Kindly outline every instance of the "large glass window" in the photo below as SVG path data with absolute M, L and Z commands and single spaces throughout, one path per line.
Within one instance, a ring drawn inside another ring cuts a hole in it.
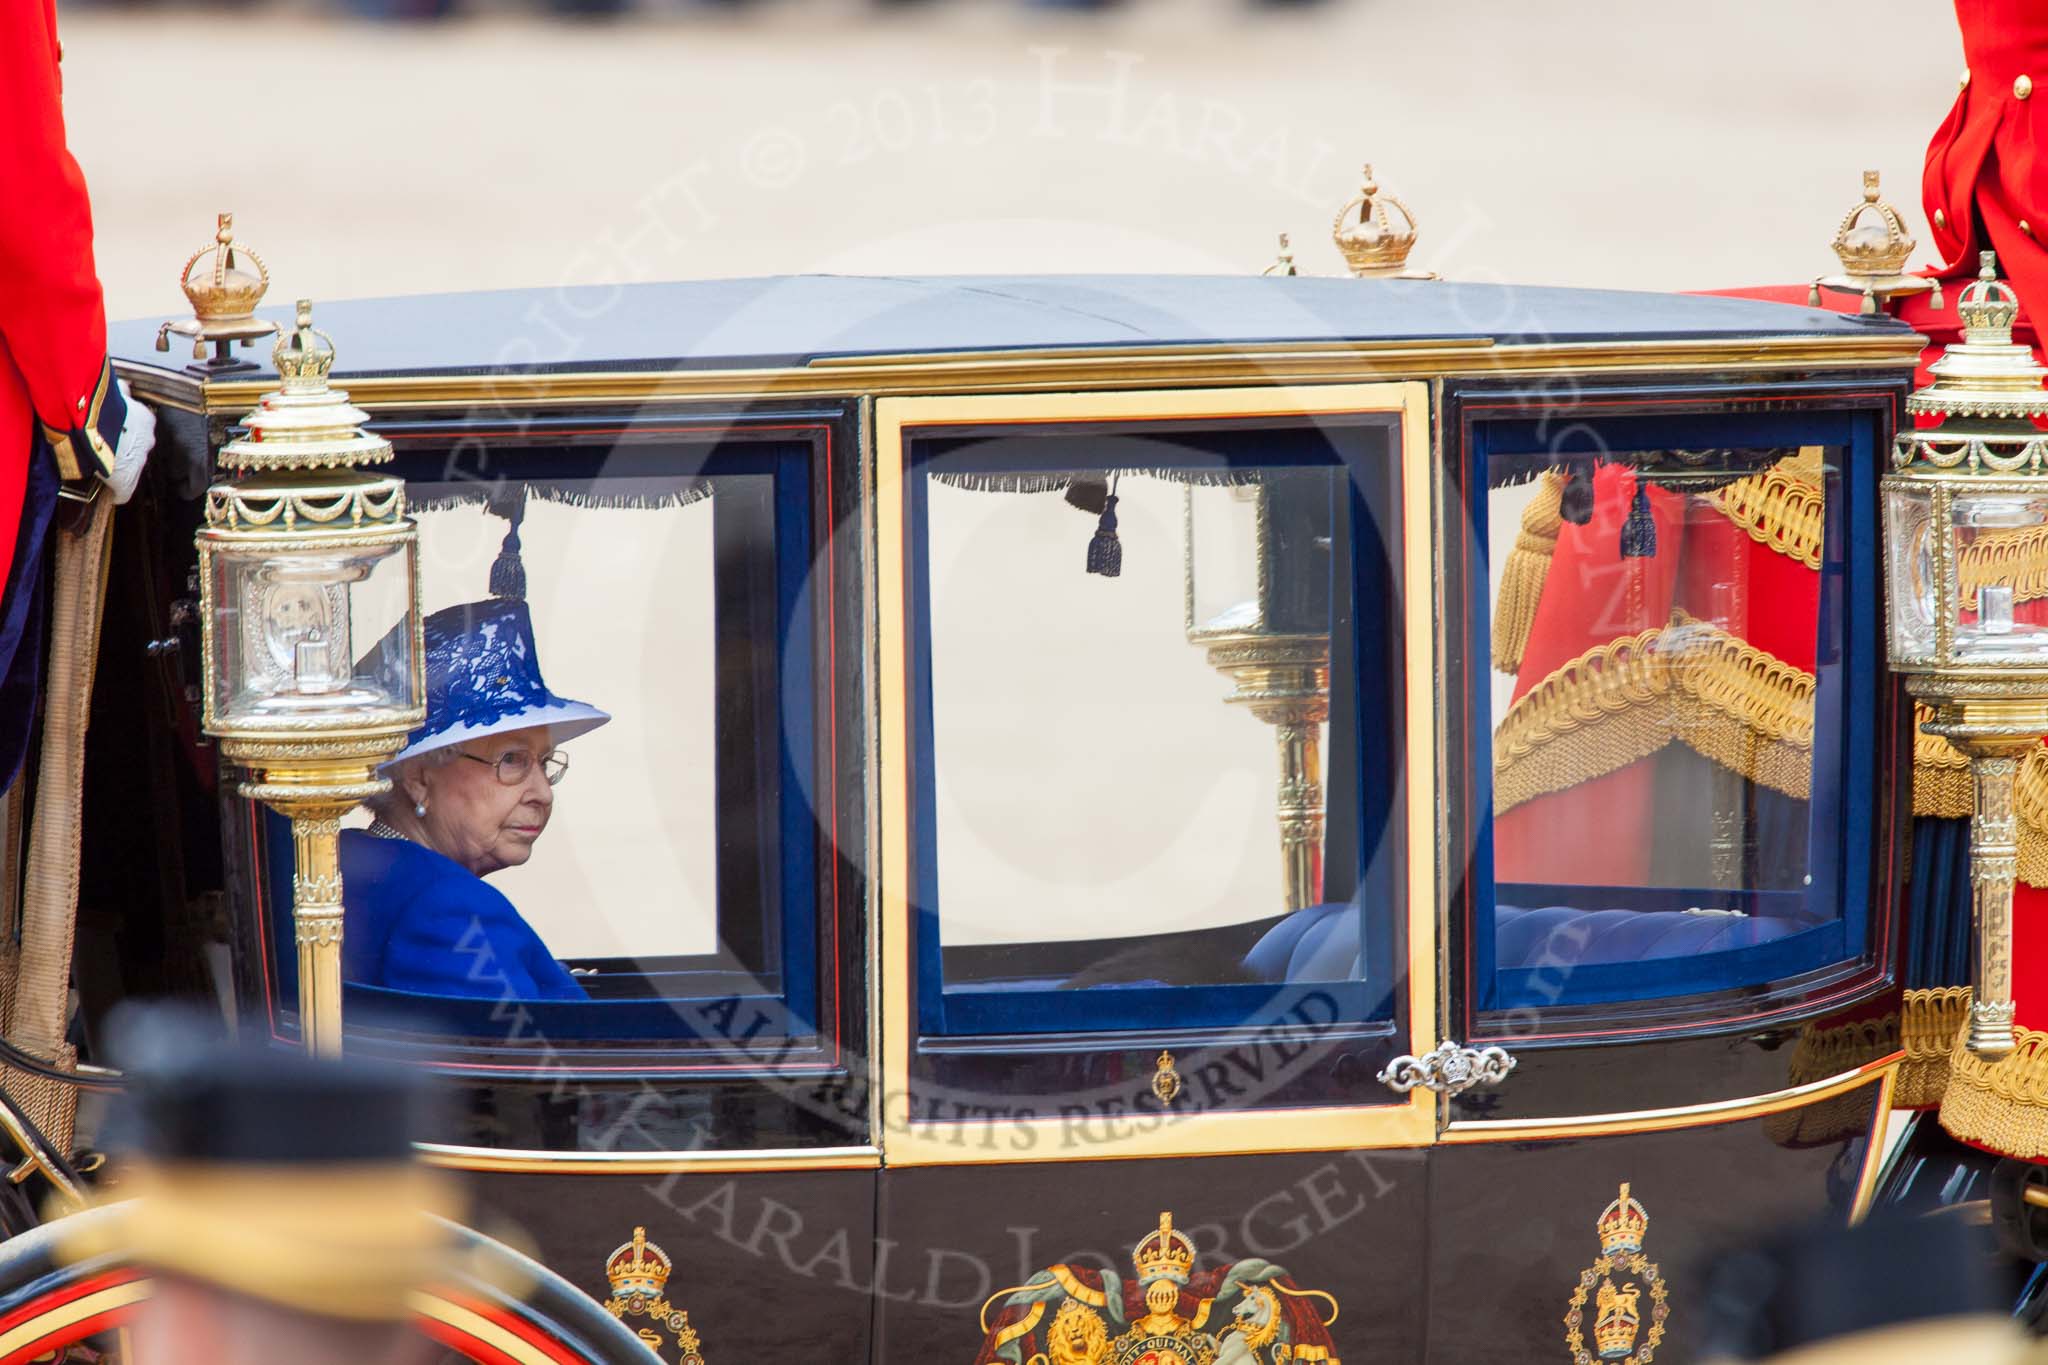
M 759 443 L 715 448 L 623 447 L 596 461 L 571 452 L 514 451 L 453 464 L 415 457 L 404 470 L 419 526 L 429 719 L 387 772 L 395 790 L 343 822 L 344 978 L 352 1021 L 393 1015 L 484 1041 L 506 1033 L 516 1005 L 520 1030 L 560 1038 L 704 1037 L 732 1043 L 809 1032 L 815 1015 L 812 626 L 799 610 L 811 561 L 808 446 Z M 271 959 L 286 1001 L 293 997 L 289 831 L 273 816 L 263 827 Z
M 1696 449 L 1594 443 L 1574 452 L 1524 452 L 1505 440 L 1488 457 L 1484 509 L 1491 666 L 1486 701 L 1491 720 L 1490 922 L 1474 926 L 1485 1007 L 1524 1008 L 1689 994 L 1789 979 L 1860 953 L 1866 913 L 1848 895 L 1865 874 L 1869 805 L 1844 810 L 1854 771 L 1869 772 L 1868 742 L 1853 753 L 1850 697 L 1871 685 L 1870 572 L 1851 581 L 1851 525 L 1842 445 L 1761 445 Z
M 1390 1009 L 1402 840 L 1394 803 L 1399 777 L 1398 441 L 1390 424 L 1289 422 L 936 436 L 911 442 L 912 591 L 920 1029 L 927 1034 L 989 1034 L 1277 1023 L 1314 995 L 1317 1024 L 1372 1018 Z

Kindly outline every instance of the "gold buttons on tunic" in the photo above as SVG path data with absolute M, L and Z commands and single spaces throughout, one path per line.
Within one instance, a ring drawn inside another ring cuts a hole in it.
M 2016 98 L 2023 100 L 2030 98 L 2033 87 L 2030 76 L 2023 74 L 2016 78 L 2013 88 L 2013 92 Z
M 82 396 L 76 400 L 76 409 L 82 412 L 87 408 L 88 399 Z
M 1966 68 L 1962 73 L 1959 82 L 1959 88 L 1967 88 L 1970 81 L 1970 72 Z
M 1943 210 L 1936 208 L 1933 219 L 1935 226 L 1940 227 L 1946 227 L 1946 218 Z

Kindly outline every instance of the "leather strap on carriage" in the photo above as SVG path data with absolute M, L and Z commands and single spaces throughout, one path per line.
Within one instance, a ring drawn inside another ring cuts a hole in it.
M 19 948 L 3 1025 L 7 1040 L 61 1072 L 73 1072 L 77 1051 L 68 1042 L 70 980 L 80 887 L 81 825 L 85 746 L 111 548 L 112 498 L 100 497 L 77 507 L 72 518 L 60 518 L 51 583 L 49 661 L 34 808 L 31 816 Z M 76 1111 L 76 1088 L 46 1076 L 0 1066 L 0 1081 L 60 1155 L 70 1150 Z

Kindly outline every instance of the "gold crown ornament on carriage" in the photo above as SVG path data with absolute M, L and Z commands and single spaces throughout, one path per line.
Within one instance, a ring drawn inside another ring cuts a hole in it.
M 352 807 L 390 787 L 378 771 L 425 719 L 416 534 L 401 477 L 368 469 L 393 458 L 390 443 L 361 429 L 367 416 L 328 382 L 336 356 L 331 338 L 312 326 L 310 301 L 299 302 L 295 326 L 280 336 L 272 354 L 279 381 L 218 453 L 222 481 L 207 490 L 204 524 L 197 534 L 202 599 L 203 729 L 220 741 L 221 755 L 249 772 L 238 790 L 290 819 L 294 838 L 294 920 L 298 954 L 301 1038 L 310 1051 L 339 1052 L 342 904 L 338 852 L 339 821 Z M 358 655 L 358 641 L 377 642 Z

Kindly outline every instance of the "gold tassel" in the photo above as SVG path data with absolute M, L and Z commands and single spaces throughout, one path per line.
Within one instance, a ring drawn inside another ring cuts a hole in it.
M 1506 561 L 1492 620 L 1492 659 L 1495 670 L 1511 674 L 1519 670 L 1561 528 L 1560 501 L 1567 476 L 1561 469 L 1550 469 L 1541 474 L 1535 494 L 1524 509 L 1514 546 Z
M 1939 1111 L 1941 1127 L 1955 1137 L 2022 1160 L 2048 1157 L 2048 1033 L 2019 1027 L 2017 1050 L 2001 1058 L 1984 1058 L 1967 1050 L 1967 1029 L 1958 1030 L 1951 1048 L 1949 1078 Z

